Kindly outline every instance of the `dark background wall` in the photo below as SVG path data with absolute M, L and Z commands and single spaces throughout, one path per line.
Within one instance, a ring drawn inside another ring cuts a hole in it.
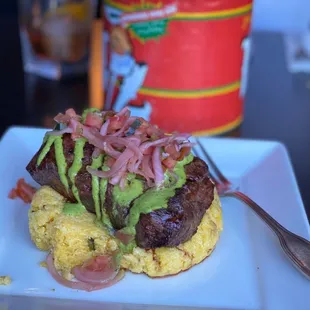
M 5 116 L 8 107 L 14 105 L 13 113 L 16 113 L 16 121 L 21 121 L 23 117 L 24 103 L 19 99 L 22 98 L 21 93 L 24 91 L 22 60 L 20 50 L 19 32 L 18 19 L 17 0 L 5 0 L 7 1 L 2 1 L 0 11 L 0 88 L 0 104 L 1 126 L 6 127 L 8 120 Z

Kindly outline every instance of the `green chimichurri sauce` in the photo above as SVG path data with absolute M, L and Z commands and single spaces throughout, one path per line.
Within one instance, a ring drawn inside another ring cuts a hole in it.
M 86 213 L 86 209 L 82 204 L 76 203 L 66 203 L 62 211 L 65 215 L 76 216 L 82 215 L 85 211 Z
M 101 218 L 100 197 L 100 189 L 99 185 L 100 181 L 99 182 L 99 177 L 92 175 L 92 195 L 95 206 L 96 215 L 98 220 Z M 102 165 L 103 159 L 103 155 L 101 155 L 96 158 L 93 158 L 91 168 L 96 169 L 100 168 Z
M 54 143 L 55 150 L 55 154 L 58 171 L 59 176 L 62 183 L 65 187 L 68 193 L 69 190 L 69 186 L 67 176 L 67 165 L 66 160 L 64 154 L 63 143 L 62 136 L 57 136 Z
M 144 188 L 143 183 L 141 180 L 137 179 L 135 174 L 130 173 L 127 177 L 127 183 L 124 190 L 121 190 L 120 186 L 118 185 L 114 186 L 112 194 L 114 203 L 121 206 L 129 206 L 131 202 L 142 194 Z
M 131 234 L 135 235 L 135 227 L 139 220 L 141 214 L 147 214 L 151 212 L 162 208 L 166 208 L 169 199 L 175 195 L 175 190 L 181 187 L 185 184 L 186 180 L 186 174 L 185 176 L 184 166 L 189 163 L 193 160 L 193 155 L 191 154 L 184 159 L 184 160 L 177 163 L 174 172 L 178 176 L 178 181 L 170 186 L 167 183 L 165 187 L 159 188 L 152 188 L 146 191 L 145 193 L 135 200 L 129 214 L 127 226 L 123 229 L 124 233 Z
M 83 112 L 82 117 L 82 121 L 84 124 L 87 114 L 90 112 L 94 112 L 92 113 L 96 112 L 100 112 L 101 111 L 97 108 L 87 108 L 89 109 L 85 109 Z
M 87 140 L 84 138 L 80 138 L 75 141 L 74 155 L 74 159 L 71 167 L 69 168 L 68 173 L 70 180 L 72 184 L 72 192 L 74 196 L 79 203 L 81 203 L 79 195 L 79 192 L 75 184 L 75 178 L 78 173 L 82 167 L 82 160 L 84 156 L 84 147 Z
M 56 136 L 48 135 L 48 133 L 45 137 L 45 144 L 41 152 L 38 157 L 37 162 L 38 167 L 42 162 L 49 151 L 52 145 L 54 145 L 56 162 L 59 176 L 62 183 L 65 187 L 67 191 L 69 190 L 69 186 L 66 174 L 67 172 L 67 165 L 66 160 L 64 154 L 62 136 Z
M 40 155 L 38 157 L 37 162 L 37 166 L 39 166 L 42 162 L 45 157 L 49 151 L 54 142 L 56 138 L 56 136 L 50 136 L 46 135 L 45 138 L 46 141 L 44 146 L 42 150 L 41 151 Z M 46 138 L 47 136 L 47 140 Z

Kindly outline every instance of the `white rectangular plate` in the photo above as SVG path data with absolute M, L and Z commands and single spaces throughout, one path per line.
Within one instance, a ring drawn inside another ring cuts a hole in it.
M 39 263 L 45 259 L 46 253 L 40 251 L 32 244 L 28 231 L 27 205 L 18 200 L 8 200 L 7 195 L 21 176 L 29 182 L 34 183 L 24 168 L 41 144 L 45 130 L 39 129 L 14 127 L 9 129 L 0 142 L 0 173 L 1 177 L 0 196 L 1 201 L 0 210 L 0 275 L 10 275 L 13 281 L 10 286 L 0 288 L 0 308 L 22 309 L 52 309 L 56 306 L 61 309 L 104 309 L 123 309 L 212 309 L 291 309 L 306 310 L 310 309 L 310 283 L 292 267 L 282 252 L 277 240 L 271 232 L 248 208 L 232 198 L 222 199 L 224 224 L 224 230 L 216 249 L 211 257 L 188 271 L 172 277 L 161 279 L 151 279 L 143 275 L 135 275 L 128 272 L 123 280 L 116 285 L 104 290 L 90 293 L 68 289 L 57 284 Z M 309 226 L 289 159 L 285 148 L 277 142 L 256 141 L 233 139 L 202 139 L 212 156 L 226 175 L 230 178 L 240 182 L 242 190 L 255 200 L 282 224 L 294 232 L 309 239 Z

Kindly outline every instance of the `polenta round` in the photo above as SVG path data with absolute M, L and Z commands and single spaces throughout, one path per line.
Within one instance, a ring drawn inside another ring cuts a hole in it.
M 36 246 L 40 249 L 45 251 L 52 250 L 54 257 L 54 261 L 56 269 L 61 272 L 64 277 L 68 279 L 72 279 L 71 269 L 76 266 L 81 264 L 91 257 L 99 255 L 109 254 L 117 250 L 119 245 L 118 240 L 112 236 L 101 226 L 96 224 L 95 219 L 95 215 L 85 212 L 77 216 L 66 215 L 62 211 L 65 202 L 64 198 L 55 191 L 49 187 L 43 186 L 34 196 L 31 207 L 29 211 L 29 228 L 31 237 Z M 176 274 L 182 271 L 186 270 L 199 263 L 211 254 L 219 238 L 222 227 L 222 217 L 220 201 L 218 195 L 215 190 L 213 203 L 205 214 L 196 232 L 190 240 L 176 247 L 165 247 L 147 250 L 137 247 L 129 254 L 125 254 L 121 261 L 121 267 L 136 273 L 144 273 L 151 277 L 161 277 Z

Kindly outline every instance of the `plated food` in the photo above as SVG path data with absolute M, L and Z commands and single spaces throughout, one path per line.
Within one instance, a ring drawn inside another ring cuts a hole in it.
M 220 202 L 214 185 L 208 175 L 208 167 L 202 160 L 191 155 L 190 135 L 176 133 L 166 134 L 157 127 L 147 123 L 144 119 L 131 116 L 129 111 L 126 107 L 119 113 L 89 109 L 80 116 L 71 109 L 54 117 L 58 124 L 54 131 L 47 132 L 42 145 L 27 166 L 28 171 L 36 182 L 42 186 L 34 195 L 29 212 L 29 229 L 32 240 L 39 249 L 49 252 L 47 259 L 47 265 L 50 272 L 55 279 L 66 286 L 89 291 L 103 288 L 119 281 L 127 270 L 137 273 L 144 273 L 151 277 L 160 277 L 173 275 L 190 268 L 210 255 L 216 245 L 222 229 L 222 219 Z

